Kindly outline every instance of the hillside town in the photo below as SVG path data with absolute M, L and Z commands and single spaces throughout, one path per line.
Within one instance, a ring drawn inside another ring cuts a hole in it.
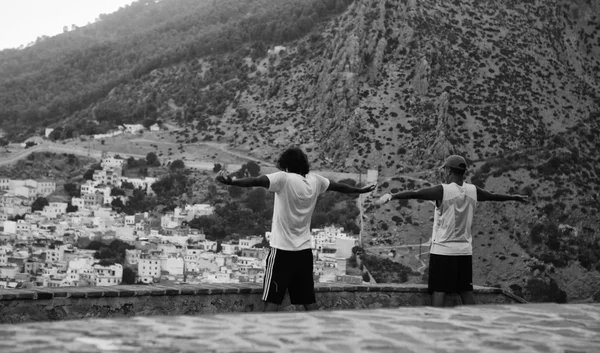
M 122 175 L 126 159 L 105 154 L 100 163 L 102 169 L 94 171 L 92 179 L 80 185 L 80 197 L 72 197 L 70 202 L 49 202 L 40 209 L 34 209 L 37 198 L 50 196 L 57 188 L 57 181 L 48 179 L 32 180 L 0 179 L 0 219 L 2 226 L 0 233 L 0 288 L 108 286 L 123 284 L 184 283 L 263 283 L 264 265 L 270 233 L 222 242 L 209 240 L 200 230 L 191 228 L 186 224 L 196 217 L 211 215 L 215 207 L 205 204 L 185 205 L 160 215 L 152 215 L 147 212 L 129 215 L 115 211 L 113 206 L 117 199 L 124 205 L 129 201 L 127 195 L 115 195 L 113 189 L 127 184 L 150 194 L 156 178 L 129 178 Z M 315 279 L 320 282 L 347 280 L 345 273 L 346 260 L 358 244 L 358 239 L 345 233 L 344 229 L 331 226 L 312 230 Z M 108 261 L 101 252 L 113 252 L 121 261 Z

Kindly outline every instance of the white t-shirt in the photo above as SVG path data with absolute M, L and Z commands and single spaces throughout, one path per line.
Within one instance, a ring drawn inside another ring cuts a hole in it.
M 270 244 L 271 247 L 283 250 L 297 251 L 311 248 L 310 222 L 318 196 L 327 190 L 330 183 L 328 179 L 317 174 L 310 173 L 305 177 L 295 173 L 281 172 L 266 175 L 270 182 L 269 191 L 274 192 L 275 196 Z
M 432 243 L 430 253 L 440 255 L 472 255 L 472 240 L 471 227 L 474 213 L 477 203 L 477 190 L 475 185 L 470 184 L 463 182 L 462 186 L 455 183 L 447 184 L 442 184 L 443 190 L 443 199 L 439 207 L 436 207 L 434 215 L 434 222 L 432 236 Z

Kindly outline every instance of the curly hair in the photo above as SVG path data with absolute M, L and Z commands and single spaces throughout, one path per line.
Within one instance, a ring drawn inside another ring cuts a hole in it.
M 306 176 L 309 172 L 310 167 L 307 155 L 298 147 L 291 147 L 284 151 L 280 156 L 277 162 L 277 167 L 281 170 Z

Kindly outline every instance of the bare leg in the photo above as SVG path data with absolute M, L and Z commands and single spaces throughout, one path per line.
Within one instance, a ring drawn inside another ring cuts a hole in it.
M 459 294 L 461 298 L 463 305 L 476 305 L 476 302 L 472 291 L 467 291 L 463 292 L 460 292 Z
M 319 308 L 317 303 L 315 302 L 316 303 L 307 304 L 303 305 L 306 312 L 307 311 L 311 311 L 318 310 Z
M 263 302 L 265 303 L 264 307 L 263 312 L 275 312 L 279 309 L 278 308 L 279 305 L 274 303 L 268 302 Z
M 432 306 L 437 307 L 443 307 L 444 305 L 445 293 L 443 292 L 433 292 L 432 297 Z

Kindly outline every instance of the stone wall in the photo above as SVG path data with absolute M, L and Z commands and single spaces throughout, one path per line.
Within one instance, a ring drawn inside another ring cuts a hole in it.
M 164 315 L 191 315 L 233 312 L 262 312 L 263 306 L 261 299 L 262 289 L 260 285 L 240 284 L 203 284 L 201 285 L 129 285 L 106 287 L 82 287 L 31 289 L 0 290 L 0 323 L 9 323 L 79 319 L 92 317 L 99 318 Z M 369 285 L 337 284 L 316 284 L 317 301 L 322 310 L 391 308 L 392 307 L 429 305 L 430 298 L 424 285 L 397 285 L 391 284 Z M 524 302 L 519 298 L 515 297 L 497 288 L 476 287 L 474 292 L 478 304 L 506 304 Z M 287 298 L 282 305 L 282 310 L 293 311 L 301 309 L 291 305 Z M 449 296 L 447 305 L 455 305 L 460 302 L 457 297 Z

